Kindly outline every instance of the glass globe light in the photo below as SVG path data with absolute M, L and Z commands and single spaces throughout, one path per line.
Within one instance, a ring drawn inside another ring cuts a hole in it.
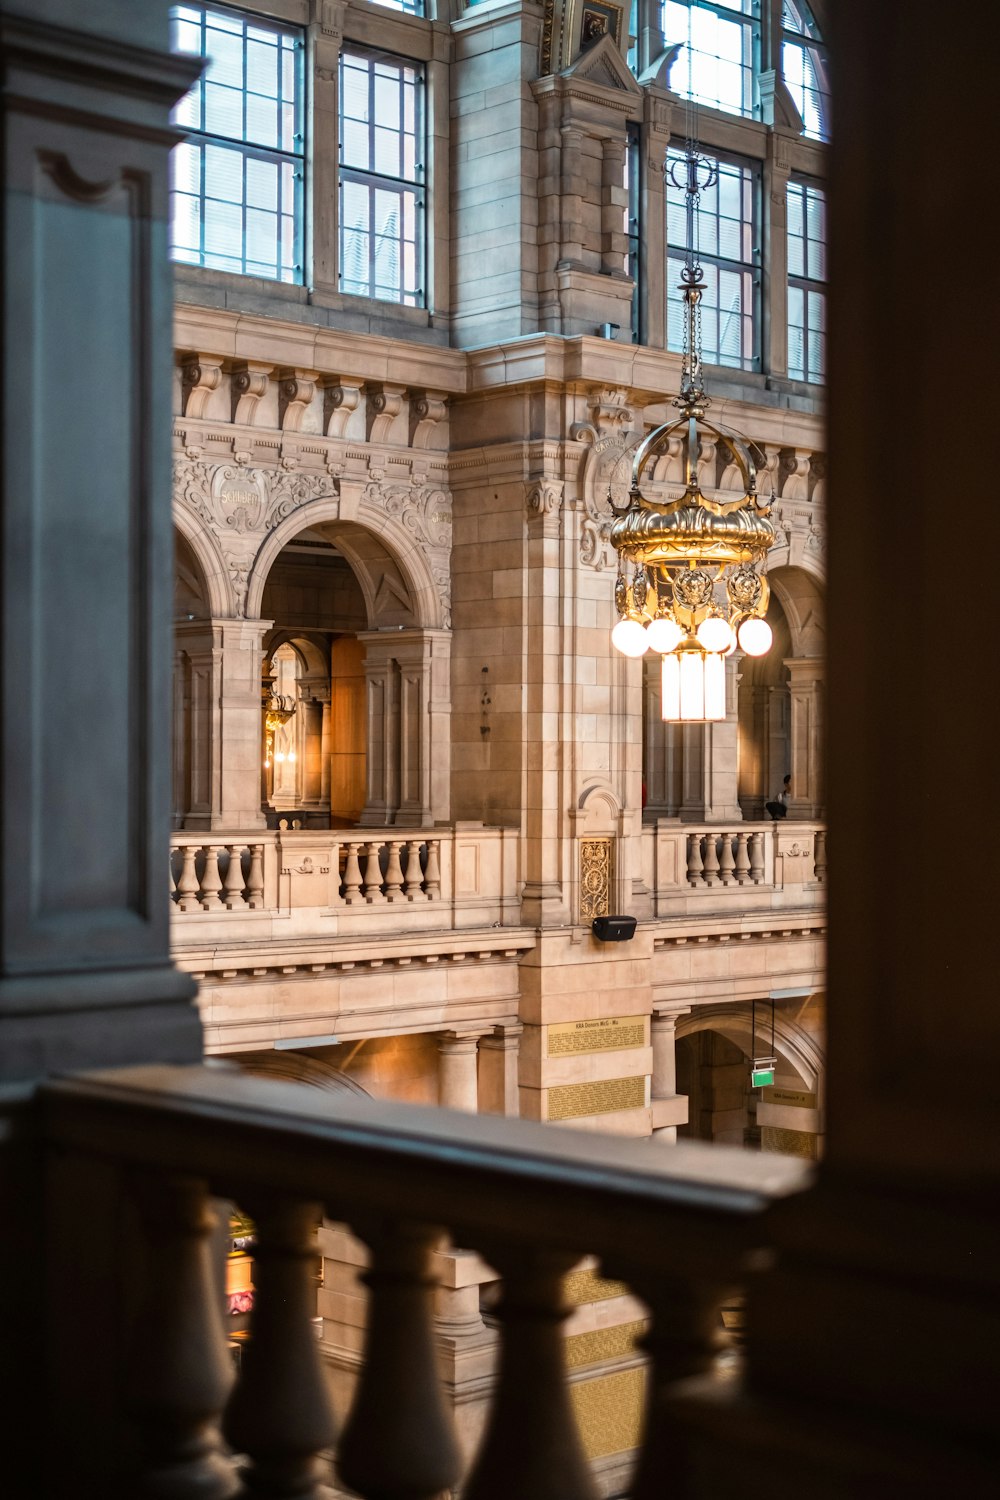
M 679 625 L 672 619 L 668 617 L 657 617 L 646 626 L 646 635 L 649 649 L 663 654 L 673 651 L 683 637 L 683 633 Z
M 649 644 L 645 628 L 635 619 L 626 618 L 618 621 L 611 633 L 612 644 L 625 656 L 635 658 L 641 657 L 647 651 Z
M 743 621 L 738 630 L 738 642 L 743 651 L 750 656 L 761 656 L 769 650 L 773 639 L 772 630 L 764 619 L 754 616 Z
M 698 627 L 696 634 L 699 642 L 707 652 L 723 654 L 727 652 L 732 644 L 733 634 L 728 622 L 718 616 L 708 616 Z

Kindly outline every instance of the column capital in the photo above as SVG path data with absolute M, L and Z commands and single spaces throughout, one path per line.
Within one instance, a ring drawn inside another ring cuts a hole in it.
M 505 1051 L 516 1051 L 519 1046 L 520 1038 L 524 1029 L 523 1024 L 519 1021 L 497 1024 L 490 1033 L 486 1033 L 481 1036 L 480 1046 L 490 1050 Z

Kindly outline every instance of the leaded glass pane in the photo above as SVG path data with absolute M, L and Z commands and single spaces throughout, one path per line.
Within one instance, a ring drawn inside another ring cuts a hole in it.
M 190 263 L 288 281 L 301 280 L 302 160 L 301 31 L 205 6 L 185 5 L 174 8 L 174 46 L 207 58 L 206 72 L 178 105 L 173 119 L 189 131 L 189 139 L 173 153 L 173 255 Z
M 340 286 L 344 292 L 417 306 L 422 299 L 421 277 L 423 227 L 422 154 L 422 123 L 418 100 L 423 74 L 417 66 L 378 54 L 343 50 L 341 57 L 341 111 L 340 134 L 341 184 L 341 243 Z

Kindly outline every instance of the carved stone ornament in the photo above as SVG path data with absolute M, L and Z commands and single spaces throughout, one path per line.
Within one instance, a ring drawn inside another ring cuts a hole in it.
M 557 513 L 561 507 L 563 486 L 562 481 L 542 480 L 529 481 L 526 491 L 526 505 L 530 514 L 538 516 L 550 516 Z

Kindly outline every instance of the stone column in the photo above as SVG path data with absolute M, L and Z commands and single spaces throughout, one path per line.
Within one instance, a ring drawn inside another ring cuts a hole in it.
M 263 749 L 263 719 L 261 690 L 264 636 L 274 622 L 261 620 L 216 619 L 211 622 L 213 633 L 213 719 L 211 777 L 212 790 L 209 828 L 235 830 L 263 828 L 266 822 L 261 807 L 261 769 Z
M 465 1034 L 449 1031 L 441 1033 L 439 1040 L 440 1065 L 439 1070 L 439 1103 L 444 1108 L 478 1112 L 478 1072 L 477 1065 L 479 1033 Z
M 793 658 L 786 661 L 790 674 L 791 726 L 791 795 L 788 808 L 789 818 L 813 819 L 824 817 L 823 757 L 825 661 L 821 658 Z
M 367 753 L 368 783 L 367 800 L 360 821 L 367 826 L 405 825 L 414 827 L 448 820 L 450 809 L 450 631 L 435 629 L 366 632 L 357 637 L 365 644 L 368 712 Z
M 679 1016 L 689 1013 L 689 1008 L 654 1013 L 651 1019 L 652 1068 L 651 1093 L 653 1138 L 662 1143 L 676 1142 L 678 1125 L 688 1121 L 688 1100 L 686 1095 L 678 1095 L 676 1089 L 676 1026 Z
M 525 789 L 524 820 L 525 882 L 522 892 L 522 921 L 531 926 L 565 922 L 567 907 L 562 882 L 560 823 L 558 815 L 563 787 L 558 756 L 553 754 L 553 725 L 557 724 L 563 703 L 563 657 L 561 547 L 562 481 L 541 477 L 529 483 L 526 496 L 527 519 L 525 629 L 531 641 L 532 670 L 525 687 Z
M 787 315 L 787 188 L 790 174 L 789 141 L 787 137 L 776 132 L 768 132 L 768 157 L 765 162 L 762 200 L 764 209 L 762 274 L 762 300 L 763 318 L 762 343 L 771 375 L 785 376 L 788 370 Z
M 338 276 L 339 239 L 337 165 L 339 150 L 339 127 L 338 108 L 339 66 L 345 0 L 311 0 L 312 20 L 309 30 L 314 60 L 312 112 L 307 140 L 311 195 L 312 295 L 321 301 L 339 293 Z
M 645 150 L 639 171 L 640 211 L 643 239 L 643 285 L 639 300 L 639 330 L 641 343 L 654 348 L 666 348 L 666 280 L 667 274 L 664 163 L 670 139 L 672 106 L 665 92 L 653 85 L 646 85 Z
M 0 452 L 0 588 L 5 664 L 18 686 L 0 697 L 0 792 L 4 809 L 4 866 L 0 881 L 0 1080 L 29 1081 L 50 1070 L 196 1060 L 202 1049 L 193 983 L 171 964 L 166 883 L 170 796 L 173 543 L 170 500 L 171 320 L 174 281 L 167 258 L 169 110 L 197 75 L 198 65 L 170 53 L 167 5 L 81 6 L 66 0 L 0 0 L 5 74 L 1 103 L 3 151 L 2 342 L 6 367 Z M 4 1199 L 3 1218 L 18 1217 L 17 1245 L 34 1208 L 22 1193 L 16 1207 Z M 123 399 L 108 400 L 117 383 Z
M 495 1027 L 492 1034 L 481 1037 L 479 1045 L 479 1107 L 481 1111 L 517 1117 L 519 1113 L 518 1058 L 523 1026 L 518 1022 Z

